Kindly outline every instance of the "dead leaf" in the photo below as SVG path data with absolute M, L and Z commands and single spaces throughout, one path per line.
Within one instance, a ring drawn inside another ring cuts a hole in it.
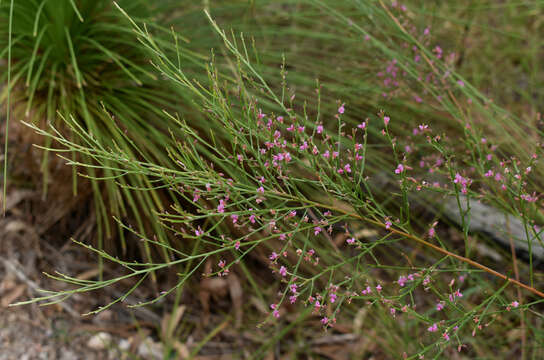
M 21 284 L 12 289 L 9 293 L 2 297 L 1 303 L 2 307 L 7 307 L 17 299 L 23 294 L 26 288 L 26 285 L 22 284 Z
M 171 342 L 173 340 L 172 336 L 180 321 L 186 309 L 187 308 L 183 305 L 177 307 L 177 309 L 171 314 L 167 315 L 163 317 L 161 327 L 163 340 L 167 342 Z

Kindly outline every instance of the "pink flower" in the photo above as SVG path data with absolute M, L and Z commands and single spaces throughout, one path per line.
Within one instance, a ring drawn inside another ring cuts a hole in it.
M 222 259 L 222 260 L 219 261 L 218 266 L 222 269 L 225 267 L 226 263 L 226 261 Z
M 356 240 L 355 239 L 354 237 L 350 237 L 352 238 L 348 238 L 346 241 L 347 243 L 351 245 L 352 244 L 354 244 Z
M 397 281 L 398 285 L 402 287 L 404 287 L 407 280 L 408 279 L 404 276 L 400 276 L 398 280 Z
M 269 259 L 273 261 L 277 259 L 278 257 L 279 259 L 279 255 L 275 252 L 272 252 L 270 256 L 269 255 Z
M 273 315 L 275 318 L 279 318 L 280 316 L 279 310 L 277 305 L 275 304 L 271 304 L 270 307 L 273 311 Z
M 238 220 L 238 215 L 234 214 L 232 216 L 231 214 L 231 219 L 233 224 L 236 224 Z
M 438 302 L 440 303 L 437 303 L 436 308 L 437 311 L 441 311 L 444 307 L 444 304 L 442 302 Z
M 399 164 L 395 170 L 395 172 L 394 170 L 395 174 L 399 174 L 403 172 L 404 170 L 404 166 L 401 164 Z
M 386 220 L 385 225 L 385 229 L 390 229 L 392 225 L 392 222 L 390 220 Z
M 296 302 L 297 298 L 297 296 L 295 295 L 293 295 L 289 297 L 290 303 L 293 304 Z
M 262 186 L 258 188 L 257 191 L 264 194 L 264 189 Z
M 225 205 L 225 201 L 221 199 L 220 201 L 219 199 L 219 204 L 217 208 L 218 213 L 224 213 Z
M 519 302 L 517 301 L 513 301 L 511 304 L 512 307 L 517 308 L 519 306 Z
M 322 230 L 321 227 L 317 227 L 319 226 L 315 227 L 314 228 L 314 235 L 318 235 Z
M 193 198 L 193 202 L 195 202 L 199 200 L 200 196 L 199 192 L 197 191 L 199 190 L 195 190 Z
M 295 284 L 291 284 L 289 287 L 291 292 L 294 294 L 297 292 L 297 285 Z
M 331 293 L 330 296 L 330 302 L 333 303 L 336 301 L 337 297 L 338 296 L 334 293 Z
M 381 292 L 382 288 L 382 286 L 378 284 L 376 287 L 377 292 Z
M 285 277 L 287 275 L 287 271 L 285 267 L 283 266 L 281 266 L 279 270 L 280 275 L 283 277 Z
M 345 111 L 344 104 L 342 104 L 338 109 L 338 113 L 341 114 L 343 114 Z
M 435 322 L 432 326 L 428 327 L 427 331 L 428 330 L 430 332 L 436 332 L 438 329 L 438 327 L 436 323 Z
M 256 221 L 256 216 L 252 214 L 253 215 L 250 215 L 249 219 L 252 224 L 254 224 Z
M 321 320 L 321 322 L 324 326 L 325 325 L 328 323 L 329 319 L 327 317 L 323 317 Z
M 363 130 L 365 129 L 367 124 L 365 123 L 367 122 L 363 122 L 357 126 L 359 129 Z
M 324 128 L 323 127 L 322 125 L 318 125 L 317 128 L 316 132 L 319 134 L 320 134 L 322 133 Z
M 388 125 L 390 121 L 390 117 L 386 116 L 385 115 L 383 119 L 385 126 L 389 126 Z
M 351 169 L 350 164 L 346 164 L 344 167 L 344 169 L 347 173 L 351 173 Z
M 195 234 L 197 237 L 203 235 L 204 233 L 201 229 L 199 225 L 198 229 L 195 230 Z

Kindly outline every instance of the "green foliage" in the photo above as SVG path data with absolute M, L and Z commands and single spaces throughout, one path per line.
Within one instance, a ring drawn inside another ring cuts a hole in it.
M 11 98 L 10 108 L 14 120 L 26 120 L 43 127 L 51 125 L 63 129 L 62 119 L 71 117 L 103 144 L 140 159 L 168 165 L 169 160 L 163 149 L 171 140 L 168 130 L 172 125 L 159 116 L 162 110 L 182 106 L 184 95 L 158 79 L 145 55 L 145 48 L 136 40 L 127 20 L 111 1 L 26 0 L 15 2 L 13 9 L 8 2 L 1 3 L 0 12 L 0 54 L 11 53 L 12 65 L 9 73 L 3 64 L 2 76 L 10 76 L 10 86 L 5 87 L 1 99 Z M 93 168 L 88 169 L 83 176 L 98 177 L 105 180 L 103 186 L 92 180 L 98 223 L 98 237 L 100 241 L 112 238 L 111 216 L 124 217 L 129 213 L 141 231 L 152 228 L 161 235 L 162 231 L 156 224 L 154 212 L 163 207 L 159 194 L 154 191 L 149 192 L 127 191 L 115 183 L 126 184 L 125 179 L 117 179 L 107 165 L 100 172 Z M 162 24 L 169 17 L 166 2 L 131 1 L 119 1 L 121 6 L 136 19 L 150 23 L 149 31 L 157 36 L 157 41 L 172 40 L 171 32 L 153 24 L 151 18 Z M 45 151 L 42 165 L 44 194 L 49 184 L 49 152 Z M 150 186 L 149 179 L 129 176 L 135 187 Z M 77 191 L 77 168 L 73 167 L 73 192 Z M 199 58 L 182 50 L 176 42 L 183 59 Z M 14 21 L 11 38 L 8 33 L 8 20 Z M 86 156 L 83 160 L 91 164 L 94 160 Z M 122 249 L 126 245 L 120 231 Z M 184 42 L 183 38 L 178 36 L 179 42 Z M 74 152 L 71 159 L 77 159 Z

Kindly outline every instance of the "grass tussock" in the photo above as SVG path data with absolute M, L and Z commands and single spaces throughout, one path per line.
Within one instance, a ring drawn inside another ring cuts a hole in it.
M 408 3 L 310 0 L 245 4 L 223 1 L 196 11 L 128 4 L 79 7 L 74 2 L 64 2 L 65 22 L 47 17 L 47 4 L 41 10 L 29 1 L 35 21 L 21 22 L 11 30 L 11 44 L 1 46 L 13 58 L 7 94 L 14 114 L 31 116 L 24 123 L 45 139 L 41 146 L 45 154 L 54 152 L 91 180 L 103 224 L 108 224 L 113 213 L 119 238 L 139 239 L 148 257 L 119 257 L 101 247 L 73 240 L 123 270 L 111 277 L 82 280 L 64 273 L 51 276 L 72 286 L 25 302 L 57 302 L 79 294 L 132 281 L 129 291 L 93 314 L 123 301 L 151 277 L 163 290 L 140 306 L 160 303 L 174 294 L 176 307 L 183 295 L 203 279 L 235 279 L 250 301 L 236 301 L 248 314 L 234 310 L 237 327 L 259 328 L 270 337 L 255 347 L 252 358 L 262 358 L 291 335 L 306 340 L 318 331 L 370 336 L 375 346 L 362 341 L 348 349 L 353 356 L 373 355 L 389 358 L 491 357 L 506 353 L 523 358 L 541 357 L 542 249 L 541 117 L 537 111 L 540 98 L 539 41 L 533 31 L 540 28 L 538 3 Z M 177 19 L 184 32 L 166 31 L 156 17 L 162 14 L 168 22 Z M 476 214 L 484 206 L 505 221 L 489 219 L 485 228 Z M 4 5 L 8 19 L 26 18 L 18 8 Z M 293 346 L 291 355 L 312 354 L 317 349 Z M 201 27 L 189 30 L 180 19 L 194 19 Z M 509 21 L 502 25 L 491 9 L 500 9 Z M 176 281 L 159 282 L 175 271 Z M 108 190 L 105 199 L 99 193 L 102 186 Z M 201 304 L 210 313 L 209 302 Z

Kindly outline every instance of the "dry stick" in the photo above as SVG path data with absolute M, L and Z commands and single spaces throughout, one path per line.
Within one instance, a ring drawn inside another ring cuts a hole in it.
M 403 231 L 392 228 L 386 230 L 390 232 L 404 237 L 417 242 L 425 246 L 433 249 L 447 256 L 454 258 L 502 279 L 508 282 L 523 288 L 540 297 L 544 298 L 544 293 L 516 279 L 511 278 L 471 259 L 451 252 L 437 245 L 431 243 L 416 236 Z M 341 213 L 345 215 L 349 216 L 385 229 L 385 224 L 369 218 L 336 207 L 332 205 L 324 204 L 305 199 L 302 200 L 289 194 L 278 191 L 274 191 L 280 196 L 288 197 L 296 201 L 302 201 L 315 206 L 324 208 Z

